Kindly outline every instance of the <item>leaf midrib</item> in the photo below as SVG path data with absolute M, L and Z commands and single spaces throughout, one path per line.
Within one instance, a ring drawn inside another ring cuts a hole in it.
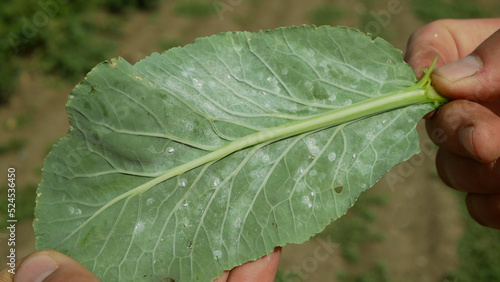
M 369 99 L 338 109 L 316 115 L 300 121 L 295 121 L 248 135 L 225 145 L 224 146 L 201 157 L 190 161 L 186 163 L 168 170 L 157 177 L 131 190 L 116 197 L 98 210 L 82 224 L 62 240 L 59 244 L 60 245 L 70 238 L 105 210 L 123 199 L 144 193 L 153 187 L 169 179 L 201 166 L 221 159 L 235 152 L 258 144 L 272 142 L 291 137 L 304 133 L 322 129 L 353 121 L 411 105 L 435 102 L 428 96 L 429 86 L 418 83 L 413 86 Z

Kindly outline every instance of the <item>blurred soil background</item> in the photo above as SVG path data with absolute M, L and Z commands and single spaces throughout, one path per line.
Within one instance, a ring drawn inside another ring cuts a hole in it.
M 16 249 L 19 259 L 35 249 L 31 224 L 37 185 L 40 181 L 43 160 L 53 144 L 66 135 L 69 125 L 64 106 L 71 90 L 93 66 L 102 61 L 121 56 L 133 64 L 151 53 L 191 43 L 195 38 L 225 31 L 246 30 L 250 31 L 305 24 L 350 26 L 384 38 L 403 51 L 412 32 L 425 23 L 442 18 L 499 17 L 500 3 L 496 0 L 471 1 L 467 0 L 268 0 L 162 0 L 3 0 L 0 5 L 0 175 L 0 266 L 4 267 L 7 260 L 7 168 L 15 167 L 17 184 L 16 205 L 17 226 Z M 447 188 L 438 179 L 434 166 L 435 147 L 429 140 L 420 124 L 422 153 L 393 169 L 371 189 L 363 194 L 347 215 L 334 222 L 323 232 L 304 244 L 285 246 L 276 281 L 500 281 L 500 232 L 479 226 L 468 217 L 462 195 Z

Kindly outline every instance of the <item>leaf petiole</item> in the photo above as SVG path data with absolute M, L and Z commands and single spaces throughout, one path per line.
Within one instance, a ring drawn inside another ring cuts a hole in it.
M 428 103 L 432 103 L 435 109 L 449 100 L 438 94 L 431 84 L 430 76 L 438 59 L 436 58 L 427 70 L 423 78 L 413 86 L 369 99 L 357 103 L 324 113 L 313 116 L 307 119 L 296 121 L 276 127 L 271 128 L 246 136 L 228 144 L 208 154 L 167 171 L 158 177 L 136 188 L 135 194 L 142 193 L 159 183 L 198 167 L 225 157 L 237 151 L 259 144 L 267 142 L 272 142 L 301 134 L 339 125 L 408 106 Z

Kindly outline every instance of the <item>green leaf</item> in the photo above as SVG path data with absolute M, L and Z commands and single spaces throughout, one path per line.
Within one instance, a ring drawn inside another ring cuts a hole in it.
M 401 52 L 382 39 L 373 39 L 354 29 L 304 26 L 249 33 L 245 32 L 223 33 L 196 40 L 194 44 L 153 55 L 132 66 L 121 58 L 100 64 L 72 91 L 67 107 L 71 126 L 67 139 L 62 139 L 46 158 L 42 182 L 38 188 L 35 226 L 37 249 L 50 248 L 70 255 L 105 281 L 172 279 L 176 281 L 211 280 L 226 270 L 271 252 L 275 246 L 306 241 L 353 205 L 360 193 L 370 187 L 393 166 L 418 152 L 418 137 L 414 128 L 419 119 L 443 101 L 429 86 L 428 76 L 417 84 L 412 69 L 401 60 Z

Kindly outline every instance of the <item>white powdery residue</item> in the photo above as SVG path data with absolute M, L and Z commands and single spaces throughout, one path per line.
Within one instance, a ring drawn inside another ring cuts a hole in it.
M 237 217 L 234 222 L 233 225 L 234 227 L 238 229 L 241 228 L 241 224 L 242 222 L 241 217 Z
M 198 79 L 194 78 L 193 79 L 193 85 L 197 88 L 201 88 L 202 86 L 202 84 Z
M 366 134 L 366 138 L 371 141 L 374 137 L 374 133 L 372 132 L 367 132 Z
M 137 233 L 139 233 L 143 231 L 145 226 L 144 222 L 140 221 L 138 222 L 137 223 L 134 228 L 134 232 Z
M 148 200 L 147 198 L 146 205 L 150 206 L 150 205 L 154 204 L 155 201 L 154 198 L 149 198 Z
M 157 153 L 156 148 L 152 145 L 148 147 L 148 151 L 150 151 L 152 153 Z
M 81 209 L 77 208 L 72 207 L 74 206 L 69 206 L 68 209 L 70 215 L 73 216 L 78 216 L 82 214 L 82 213 Z
M 310 198 L 307 196 L 303 196 L 302 199 L 302 203 L 306 205 L 307 205 L 308 208 L 312 208 L 312 204 Z
M 356 158 L 356 154 L 353 154 L 352 157 L 354 160 Z
M 220 179 L 216 177 L 217 178 L 214 178 L 212 182 L 213 186 L 218 186 L 220 183 Z
M 316 177 L 318 173 L 317 172 L 317 171 L 313 169 L 314 170 L 310 170 L 309 172 L 309 176 L 314 177 Z
M 218 259 L 222 258 L 222 251 L 220 250 L 217 250 L 213 251 L 214 260 L 218 260 Z
M 258 183 L 262 182 L 262 180 L 264 180 L 268 172 L 265 168 L 261 169 L 257 169 L 250 172 L 250 176 L 252 180 L 256 181 Z M 258 186 L 257 185 L 253 185 L 252 184 L 251 189 L 257 189 Z
M 184 124 L 184 128 L 189 131 L 193 131 L 194 129 L 194 124 L 190 121 L 186 119 L 182 118 L 184 119 L 179 120 Z
M 308 80 L 303 83 L 303 84 L 307 92 L 308 91 L 312 91 L 314 87 L 313 83 L 310 81 Z
M 345 106 L 351 105 L 352 104 L 352 100 L 351 99 L 347 99 L 344 103 Z
M 183 178 L 181 178 L 178 183 L 179 186 L 182 187 L 186 187 L 187 183 L 187 179 Z
M 336 98 L 337 98 L 335 94 L 332 93 L 330 94 L 329 95 L 328 101 L 332 102 L 336 100 Z
M 288 68 L 284 67 L 281 69 L 281 74 L 283 75 L 287 75 L 288 73 Z
M 239 44 L 234 46 L 234 50 L 237 52 L 240 52 L 243 48 L 243 46 Z
M 306 144 L 310 153 L 314 155 L 316 155 L 320 152 L 320 148 L 316 145 L 316 140 L 312 138 L 306 138 L 305 141 Z
M 330 154 L 329 152 L 328 158 L 330 162 L 333 162 L 336 158 L 336 154 L 335 152 L 331 152 Z
M 399 139 L 403 138 L 404 134 L 402 130 L 396 130 L 394 133 L 394 137 L 398 139 Z
M 175 151 L 176 150 L 172 147 L 167 147 L 165 150 L 167 154 L 173 154 Z

